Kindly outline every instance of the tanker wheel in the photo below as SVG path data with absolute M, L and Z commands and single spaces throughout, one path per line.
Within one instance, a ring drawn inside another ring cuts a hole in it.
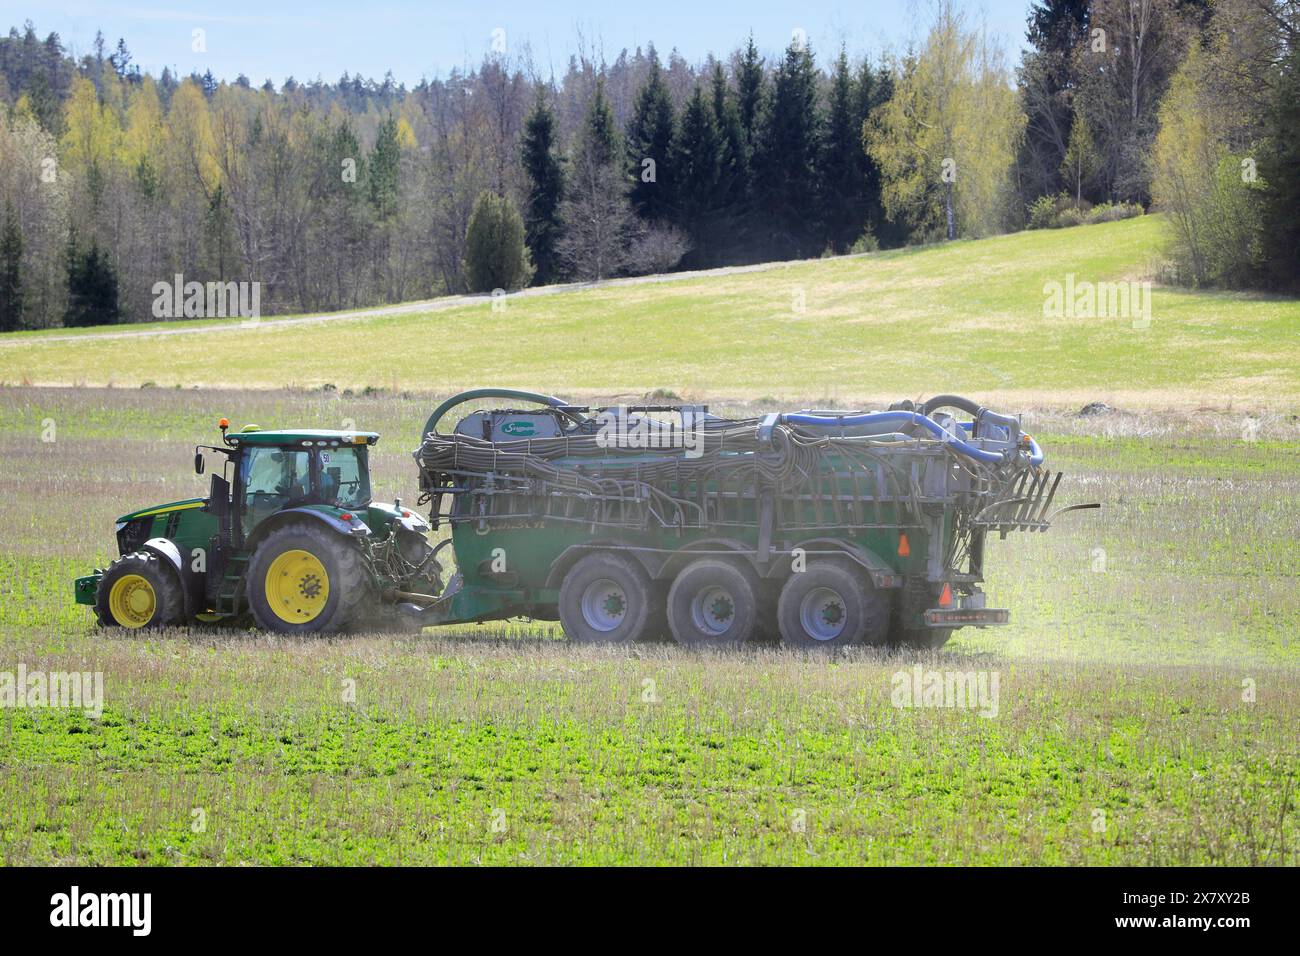
M 692 562 L 674 580 L 667 598 L 668 622 L 674 637 L 680 644 L 690 647 L 738 647 L 758 635 L 762 602 L 761 582 L 751 568 L 720 559 L 708 558 Z
M 175 572 L 156 554 L 140 550 L 115 559 L 102 576 L 97 587 L 95 608 L 98 624 L 108 627 L 118 626 L 130 629 L 156 628 L 180 625 L 185 620 L 184 595 Z
M 355 623 L 367 593 L 363 561 L 359 549 L 350 541 L 325 527 L 302 524 L 290 524 L 270 532 L 257 548 L 248 566 L 246 590 L 250 607 L 259 627 L 283 633 L 335 633 Z
M 949 641 L 955 630 L 954 628 L 900 628 L 890 632 L 890 645 L 907 649 L 920 650 L 939 650 Z
M 611 550 L 586 555 L 575 563 L 566 574 L 561 585 L 558 604 L 559 617 L 566 636 L 573 642 L 622 644 L 660 638 L 664 629 L 664 611 L 661 593 L 638 562 L 629 556 Z
M 888 596 L 875 588 L 865 574 L 840 563 L 824 561 L 810 564 L 805 571 L 792 574 L 783 587 L 778 602 L 777 616 L 783 643 L 791 647 L 827 649 L 858 644 L 883 644 L 888 634 L 890 603 Z

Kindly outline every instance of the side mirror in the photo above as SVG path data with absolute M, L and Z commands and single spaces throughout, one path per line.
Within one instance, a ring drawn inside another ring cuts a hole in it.
M 194 469 L 196 475 L 202 475 L 205 469 L 205 465 L 203 453 L 200 451 L 196 451 L 194 461 Z

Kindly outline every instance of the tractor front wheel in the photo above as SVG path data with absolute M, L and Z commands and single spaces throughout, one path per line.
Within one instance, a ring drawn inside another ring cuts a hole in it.
M 97 587 L 95 609 L 99 625 L 109 627 L 119 626 L 130 629 L 154 628 L 181 625 L 185 616 L 184 595 L 174 570 L 156 554 L 148 551 L 137 551 L 115 559 L 102 576 Z
M 354 623 L 367 593 L 363 561 L 360 551 L 351 541 L 324 527 L 302 524 L 290 524 L 270 532 L 256 549 L 248 567 L 246 593 L 255 620 L 261 628 L 282 633 L 332 633 L 342 631 Z

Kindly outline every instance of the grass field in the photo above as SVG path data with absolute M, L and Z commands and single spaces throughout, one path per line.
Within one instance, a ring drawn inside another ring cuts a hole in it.
M 288 324 L 269 318 L 249 329 L 236 322 L 196 322 L 202 333 L 105 339 L 103 329 L 25 333 L 0 338 L 0 378 L 9 383 L 124 386 L 317 387 L 443 392 L 486 384 L 541 389 L 575 398 L 671 389 L 684 396 L 858 401 L 950 391 L 1009 406 L 1067 406 L 1098 399 L 1133 409 L 1213 407 L 1266 412 L 1300 409 L 1300 301 L 1159 287 L 1152 291 L 1149 328 L 1134 328 L 1134 317 L 1070 318 L 1045 315 L 1047 283 L 1141 281 L 1152 276 L 1163 224 L 1156 215 L 1117 223 L 1018 234 L 936 247 L 781 265 L 766 270 L 508 298 L 499 312 L 486 300 L 443 310 Z
M 70 579 L 111 558 L 113 518 L 130 509 L 203 491 L 190 466 L 193 444 L 214 438 L 214 420 L 379 429 L 377 497 L 414 496 L 411 450 L 434 395 L 252 390 L 0 387 L 0 669 L 103 671 L 104 715 L 54 709 L 0 709 L 0 863 L 934 863 L 1298 864 L 1300 849 L 1295 803 L 1300 745 L 1300 422 L 1274 411 L 1245 433 L 1239 413 L 1116 414 L 1084 419 L 1051 408 L 1029 412 L 1027 423 L 1066 478 L 1060 503 L 1100 500 L 1103 511 L 1065 517 L 1047 535 L 1017 536 L 990 546 L 990 601 L 1014 610 L 1010 628 L 960 634 L 940 656 L 853 654 L 831 659 L 774 650 L 706 657 L 659 645 L 622 649 L 570 648 L 552 626 L 520 623 L 321 641 L 284 640 L 246 631 L 192 630 L 138 637 L 97 631 L 71 598 Z M 893 707 L 893 676 L 914 666 L 998 676 L 997 716 L 957 709 Z M 205 347 L 197 336 L 161 367 L 136 342 L 120 358 L 192 384 Z M 292 356 L 246 344 L 212 366 L 231 382 L 247 364 L 252 385 Z M 886 396 L 935 372 L 918 351 L 915 368 L 873 366 L 855 381 Z M 74 360 L 132 381 L 90 342 L 77 354 L 24 345 L 14 353 L 30 363 Z M 539 364 L 494 379 L 558 391 L 584 380 L 580 368 L 557 362 L 546 379 Z M 459 342 L 453 360 L 422 344 L 431 375 L 480 385 L 493 375 L 469 377 L 471 343 Z M 751 384 L 786 378 L 726 363 L 714 396 L 741 396 Z M 1295 305 L 1240 301 L 1263 324 L 1294 321 Z M 1155 367 L 1135 374 L 1135 389 L 1181 402 Z M 681 366 L 625 373 L 627 382 L 675 385 Z M 884 259 L 881 268 L 904 268 L 924 255 L 970 256 L 960 248 Z M 861 267 L 843 262 L 791 267 L 829 274 Z M 321 332 L 342 342 L 362 328 L 345 322 Z M 303 359 L 326 370 L 323 352 L 305 341 Z M 1278 342 L 1269 367 L 1286 368 L 1289 345 Z M 353 343 L 359 361 L 376 361 L 377 350 Z M 1255 333 L 1222 334 L 1245 350 Z M 397 348 L 419 336 L 387 329 Z M 802 349 L 789 362 L 810 375 Z M 488 316 L 455 319 L 487 329 Z M 681 287 L 654 290 L 675 303 Z

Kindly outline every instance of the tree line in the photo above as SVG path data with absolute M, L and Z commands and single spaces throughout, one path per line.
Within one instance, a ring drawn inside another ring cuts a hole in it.
M 726 57 L 694 65 L 651 48 L 621 53 L 612 63 L 580 50 L 560 78 L 540 79 L 528 55 L 488 54 L 478 67 L 407 88 L 391 78 L 268 82 L 142 73 L 123 40 L 74 60 L 54 33 L 41 40 L 30 22 L 0 40 L 0 329 L 155 319 L 158 282 L 257 282 L 266 312 L 331 310 L 459 292 L 842 253 L 1076 222 L 1155 206 L 1169 215 L 1171 279 L 1190 283 L 1283 288 L 1295 286 L 1298 183 L 1296 0 L 1038 0 L 1029 8 L 1026 50 L 1014 70 L 978 24 L 947 0 L 935 0 L 925 35 L 899 56 L 852 61 L 842 49 L 823 64 L 801 36 L 774 58 L 761 55 L 752 37 Z
M 1027 125 L 1017 164 L 1023 201 L 1036 225 L 1077 222 L 1071 207 L 1121 201 L 1142 204 L 1168 214 L 1167 279 L 1185 284 L 1300 291 L 1300 127 L 1296 122 L 1300 90 L 1300 4 L 1295 0 L 1041 0 L 1031 7 L 1028 36 L 1031 45 L 1018 69 L 1018 87 Z

